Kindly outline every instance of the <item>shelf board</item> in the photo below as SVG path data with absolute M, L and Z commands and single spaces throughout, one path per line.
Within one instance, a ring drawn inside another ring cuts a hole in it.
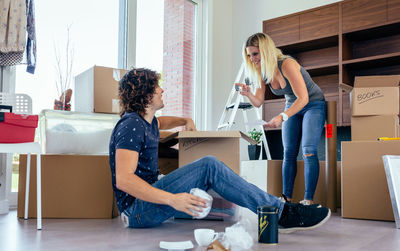
M 356 41 L 369 39 L 380 38 L 384 36 L 388 36 L 398 34 L 400 33 L 400 23 L 396 20 L 391 22 L 386 22 L 385 24 L 378 26 L 373 26 L 366 28 L 365 27 L 361 28 L 354 29 L 354 30 L 343 33 L 343 36 L 351 40 Z
M 339 67 L 338 62 L 334 63 L 331 63 L 319 65 L 308 66 L 304 67 L 309 73 L 312 76 L 316 76 L 333 74 L 337 74 L 339 71 Z
M 307 39 L 301 40 L 295 43 L 290 43 L 278 45 L 278 46 L 284 53 L 285 54 L 290 54 L 294 52 L 298 53 L 304 51 L 313 50 L 330 47 L 337 46 L 338 46 L 338 43 L 339 39 L 338 35 L 331 35 L 333 36 L 315 38 L 311 39 Z
M 279 127 L 277 128 L 264 128 L 265 131 L 273 131 L 280 130 L 283 128 Z M 340 128 L 345 127 L 350 127 L 351 125 L 352 124 L 345 122 L 347 123 L 342 123 L 341 125 L 337 125 L 337 127 L 342 127 Z
M 264 100 L 264 104 L 267 104 L 273 102 L 273 103 L 282 102 L 284 103 L 286 101 L 285 98 L 279 98 L 277 99 L 272 99 Z
M 348 66 L 364 66 L 362 67 L 385 66 L 395 64 L 399 64 L 400 62 L 400 52 L 395 52 L 397 53 L 391 53 L 373 56 L 354 59 L 342 61 L 343 65 Z
M 264 130 L 267 131 L 275 131 L 283 129 L 281 128 L 283 127 L 271 128 L 264 127 Z

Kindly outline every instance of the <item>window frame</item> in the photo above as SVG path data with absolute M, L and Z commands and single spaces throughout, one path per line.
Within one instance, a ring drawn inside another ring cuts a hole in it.
M 206 119 L 207 103 L 207 63 L 206 59 L 207 51 L 207 27 L 206 23 L 207 17 L 207 0 L 184 0 L 196 3 L 195 32 L 195 73 L 194 80 L 195 86 L 194 91 L 193 118 L 198 130 L 205 130 L 207 123 Z M 125 22 L 120 19 L 120 31 L 124 31 L 127 33 L 119 37 L 124 38 L 122 42 L 121 39 L 119 45 L 127 50 L 120 50 L 126 54 L 122 55 L 119 55 L 122 68 L 129 69 L 136 66 L 136 42 L 137 38 L 136 33 L 136 29 L 137 21 L 136 17 L 137 9 L 137 0 L 121 0 L 121 5 L 125 6 L 124 14 L 125 16 Z

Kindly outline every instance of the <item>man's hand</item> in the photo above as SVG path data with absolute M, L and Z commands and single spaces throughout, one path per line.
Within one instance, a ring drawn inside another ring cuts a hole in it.
M 195 213 L 190 210 L 200 212 L 204 211 L 203 210 L 206 206 L 207 201 L 197 196 L 187 193 L 179 193 L 177 194 L 172 194 L 172 195 L 169 201 L 168 205 L 174 208 L 175 210 L 183 212 L 194 217 L 198 216 L 199 215 Z
M 190 118 L 186 118 L 186 123 L 185 125 L 186 131 L 196 131 L 196 127 L 192 119 Z
M 280 127 L 283 121 L 282 115 L 278 115 L 271 119 L 268 123 L 264 125 L 264 127 L 275 128 L 279 127 L 279 125 Z

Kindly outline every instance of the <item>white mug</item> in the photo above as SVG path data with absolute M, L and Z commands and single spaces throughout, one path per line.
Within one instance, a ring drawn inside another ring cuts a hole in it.
M 194 231 L 194 235 L 195 239 L 199 246 L 207 246 L 214 242 L 217 239 L 218 235 L 213 229 L 195 229 Z

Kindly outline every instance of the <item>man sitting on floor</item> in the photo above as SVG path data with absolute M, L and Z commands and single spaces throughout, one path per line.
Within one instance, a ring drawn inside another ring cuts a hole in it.
M 330 209 L 323 207 L 306 206 L 299 204 L 285 203 L 278 198 L 265 192 L 241 178 L 222 162 L 212 156 L 207 156 L 180 168 L 170 173 L 159 180 L 158 153 L 159 129 L 169 129 L 179 126 L 185 126 L 187 130 L 196 130 L 192 119 L 166 116 L 155 117 L 156 111 L 164 107 L 162 96 L 163 90 L 159 85 L 159 73 L 146 69 L 141 68 L 129 70 L 119 82 L 119 94 L 121 109 L 121 118 L 113 130 L 110 142 L 109 153 L 109 160 L 112 173 L 112 182 L 119 210 L 127 226 L 134 228 L 154 227 L 175 215 L 178 210 L 192 216 L 197 216 L 206 206 L 206 200 L 188 193 L 193 188 L 199 188 L 206 191 L 211 188 L 227 200 L 240 206 L 245 207 L 256 213 L 258 206 L 276 206 L 279 210 L 279 223 L 281 232 L 290 232 L 300 229 L 311 229 L 319 226 L 326 222 L 330 216 Z

